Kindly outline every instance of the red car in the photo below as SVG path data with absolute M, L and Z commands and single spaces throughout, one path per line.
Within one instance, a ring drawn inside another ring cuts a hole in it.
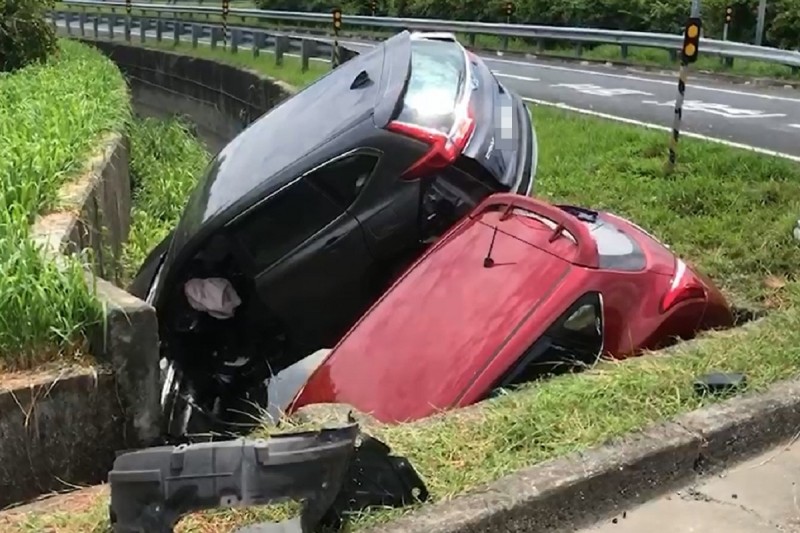
M 728 303 L 711 281 L 674 256 L 669 249 L 633 223 L 611 214 L 569 206 L 554 206 L 532 198 L 507 193 L 491 195 L 431 247 L 360 320 L 327 356 L 313 364 L 311 376 L 289 407 L 289 411 L 312 403 L 347 403 L 388 423 L 408 421 L 483 400 L 497 390 L 552 373 L 558 365 L 593 364 L 601 355 L 622 358 L 661 347 L 679 338 L 690 338 L 700 330 L 733 326 L 734 317 Z

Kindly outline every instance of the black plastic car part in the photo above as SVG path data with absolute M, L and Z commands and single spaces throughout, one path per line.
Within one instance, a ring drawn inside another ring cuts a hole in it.
M 238 533 L 309 533 L 320 528 L 339 529 L 350 515 L 374 506 L 398 507 L 426 501 L 430 495 L 424 483 L 406 457 L 392 456 L 390 448 L 380 441 L 360 432 L 356 423 L 341 428 L 316 431 L 276 435 L 267 440 L 246 439 L 157 447 L 118 455 L 110 474 L 111 498 L 110 517 L 115 533 L 170 533 L 181 517 L 192 512 L 220 507 L 249 506 L 292 500 L 303 501 L 304 507 L 299 519 L 278 524 L 263 523 L 241 529 Z
M 391 455 L 391 450 L 386 444 L 372 437 L 362 434 L 352 462 L 344 481 L 340 492 L 329 511 L 320 523 L 330 529 L 339 530 L 350 515 L 372 507 L 402 507 L 427 501 L 429 493 L 424 483 L 406 457 Z
M 694 383 L 694 389 L 696 394 L 700 396 L 711 395 L 726 395 L 740 392 L 747 384 L 747 380 L 745 375 L 740 373 L 724 373 L 716 372 L 700 376 Z
M 125 453 L 117 457 L 108 478 L 111 489 L 110 517 L 115 533 L 170 533 L 182 516 L 192 512 L 219 507 L 250 506 L 291 500 L 304 501 L 299 523 L 293 527 L 297 533 L 306 533 L 314 530 L 337 497 L 354 453 L 359 427 L 354 424 L 340 428 L 272 436 L 269 440 L 240 439 L 224 442 L 158 447 Z M 259 526 L 265 532 L 270 529 Z

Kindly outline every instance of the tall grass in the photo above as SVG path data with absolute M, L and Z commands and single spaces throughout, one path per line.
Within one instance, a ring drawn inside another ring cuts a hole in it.
M 204 146 L 191 132 L 185 123 L 177 118 L 167 121 L 148 118 L 134 120 L 129 129 L 131 145 L 131 170 L 134 187 L 131 231 L 125 251 L 126 274 L 133 275 L 151 249 L 165 237 L 179 219 L 189 194 L 210 157 Z
M 83 277 L 82 265 L 77 258 L 60 266 L 44 260 L 29 238 L 29 229 L 36 215 L 55 208 L 60 187 L 79 172 L 104 132 L 120 129 L 129 116 L 129 102 L 124 80 L 114 64 L 92 48 L 62 39 L 57 56 L 47 64 L 31 66 L 11 74 L 0 75 L 0 273 L 0 368 L 28 367 L 43 359 L 65 353 L 79 340 L 85 328 L 100 318 L 100 308 Z

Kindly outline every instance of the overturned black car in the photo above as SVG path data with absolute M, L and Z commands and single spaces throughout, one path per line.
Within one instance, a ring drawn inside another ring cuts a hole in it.
M 157 308 L 162 343 L 163 403 L 167 433 L 178 436 L 193 431 L 190 420 L 229 424 L 240 422 L 234 412 L 252 413 L 252 405 L 264 405 L 266 378 L 318 349 L 333 346 L 401 270 L 459 218 L 489 194 L 499 191 L 531 193 L 536 165 L 536 143 L 529 113 L 521 98 L 504 87 L 479 58 L 466 50 L 450 35 L 401 33 L 342 65 L 258 119 L 219 152 L 196 187 L 175 230 L 149 255 L 129 290 Z

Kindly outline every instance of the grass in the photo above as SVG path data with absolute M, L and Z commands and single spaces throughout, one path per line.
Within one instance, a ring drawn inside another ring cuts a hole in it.
M 562 376 L 491 400 L 481 408 L 405 425 L 380 427 L 375 432 L 399 454 L 407 455 L 424 478 L 435 500 L 444 500 L 533 464 L 586 448 L 714 401 L 697 397 L 691 388 L 694 377 L 709 371 L 735 371 L 747 373 L 750 390 L 760 390 L 774 382 L 796 376 L 800 367 L 800 285 L 792 276 L 800 256 L 800 245 L 791 239 L 791 229 L 800 207 L 800 165 L 693 139 L 681 140 L 677 172 L 669 179 L 662 174 L 667 142 L 667 135 L 537 105 L 533 110 L 540 146 L 538 193 L 551 199 L 612 210 L 636 220 L 716 279 L 734 300 L 772 309 L 767 318 L 743 328 L 706 334 L 701 340 L 679 346 L 672 355 L 652 354 L 620 363 L 604 363 L 582 374 Z M 104 532 L 106 495 L 99 495 L 72 509 L 61 506 L 58 512 L 0 516 L 3 531 Z M 234 526 L 270 519 L 271 513 L 254 507 L 245 511 L 219 511 L 190 517 L 178 529 L 183 532 L 231 531 Z M 374 526 L 413 509 L 368 512 L 353 523 L 354 530 Z
M 36 215 L 56 209 L 59 189 L 65 183 L 76 176 L 104 134 L 121 128 L 128 117 L 129 109 L 126 85 L 116 66 L 94 49 L 71 41 L 61 40 L 59 54 L 46 64 L 30 66 L 12 74 L 0 75 L 0 273 L 0 369 L 28 368 L 40 362 L 67 355 L 81 343 L 85 329 L 100 318 L 101 309 L 84 280 L 82 264 L 76 259 L 61 267 L 44 259 L 30 239 L 29 230 Z
M 616 45 L 600 45 L 592 47 L 583 47 L 579 54 L 574 46 L 566 45 L 561 41 L 545 41 L 545 49 L 539 50 L 536 42 L 518 38 L 511 38 L 507 44 L 507 50 L 512 51 L 547 55 L 566 58 L 580 58 L 603 61 L 622 61 L 639 66 L 659 67 L 676 70 L 679 65 L 677 58 L 672 58 L 667 50 L 638 47 L 629 47 L 627 56 L 623 59 L 620 47 Z M 703 56 L 702 45 L 699 59 L 692 67 L 696 70 L 750 77 L 782 79 L 793 81 L 800 81 L 800 71 L 793 71 L 791 67 L 772 63 L 740 59 L 735 60 L 731 66 L 716 56 Z M 227 24 L 251 27 L 260 27 L 266 30 L 331 32 L 329 25 L 265 22 L 259 19 L 230 16 Z M 352 28 L 344 27 L 341 38 L 362 38 L 371 39 L 388 37 L 388 32 L 366 28 Z M 501 50 L 506 47 L 501 37 L 489 35 L 476 35 L 474 48 L 485 50 Z M 218 24 L 222 21 L 221 15 L 202 15 L 186 14 L 181 16 L 182 20 L 211 24 Z M 156 12 L 144 10 L 131 10 L 134 16 L 157 16 Z M 86 10 L 90 13 L 100 12 L 104 13 L 115 12 L 114 8 Z M 76 8 L 57 3 L 57 8 L 67 11 Z M 469 43 L 469 35 L 461 34 L 458 38 L 464 43 Z M 171 15 L 163 14 L 164 19 L 171 19 Z M 249 7 L 243 4 L 237 7 Z M 124 13 L 123 9 L 116 12 Z M 180 7 L 180 2 L 175 6 Z
M 179 219 L 186 201 L 200 174 L 210 159 L 210 155 L 184 122 L 177 118 L 167 121 L 146 118 L 134 120 L 129 129 L 131 148 L 131 174 L 133 182 L 133 204 L 130 236 L 125 248 L 124 262 L 126 274 L 130 276 L 134 274 L 152 248 L 163 239 Z
M 146 41 L 145 47 L 171 51 L 187 54 L 197 57 L 223 62 L 239 67 L 254 70 L 272 78 L 281 80 L 295 87 L 305 87 L 331 70 L 330 63 L 321 61 L 311 60 L 307 72 L 302 72 L 300 58 L 284 55 L 282 65 L 277 65 L 273 52 L 261 51 L 259 57 L 254 57 L 251 50 L 241 48 L 235 53 L 221 47 L 221 42 L 218 48 L 213 49 L 208 45 L 201 43 L 194 49 L 190 43 L 184 42 L 175 43 L 165 35 L 165 40 L 159 43 L 153 39 Z

